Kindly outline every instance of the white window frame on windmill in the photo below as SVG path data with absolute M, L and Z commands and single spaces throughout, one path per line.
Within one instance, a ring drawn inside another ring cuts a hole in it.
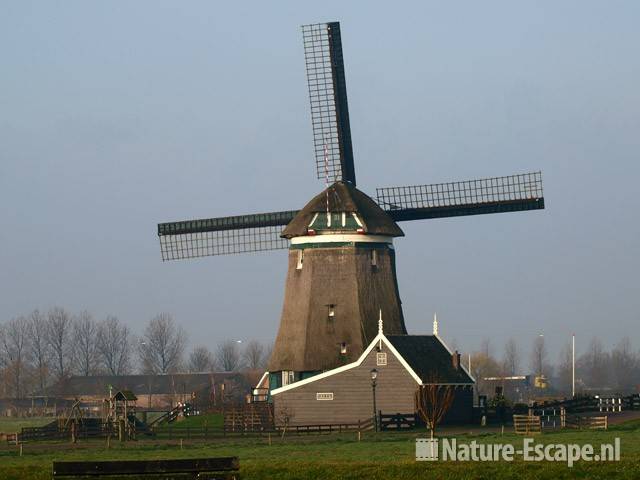
M 301 270 L 303 266 L 304 249 L 299 249 L 298 251 L 298 255 L 296 267 L 296 270 Z
M 347 343 L 345 342 L 341 342 L 340 345 L 340 354 L 342 355 L 346 355 L 347 353 Z
M 385 352 L 378 352 L 376 355 L 376 365 L 379 366 L 386 366 L 387 364 L 387 353 Z
M 362 234 L 364 234 L 365 233 L 364 228 L 362 223 L 355 212 L 352 212 L 352 215 L 358 225 L 359 228 L 357 228 L 356 232 Z
M 376 249 L 372 249 L 371 252 L 371 266 L 375 269 L 373 270 L 377 269 L 378 265 L 378 257 L 377 253 L 378 253 Z
M 328 315 L 327 313 L 328 319 L 328 320 L 332 320 L 331 321 L 335 320 L 335 309 L 336 305 L 334 304 L 328 304 L 327 307 Z
M 282 386 L 285 386 L 291 384 L 295 382 L 295 372 L 293 371 L 282 371 L 281 374 Z
M 318 213 L 315 213 L 315 214 L 307 228 L 307 233 L 310 235 L 315 235 L 316 233 L 315 229 L 313 228 L 312 228 L 314 223 L 318 217 Z

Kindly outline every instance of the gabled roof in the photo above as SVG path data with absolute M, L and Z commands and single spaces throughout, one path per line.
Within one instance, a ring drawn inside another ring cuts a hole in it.
M 113 395 L 112 399 L 118 401 L 136 401 L 137 397 L 129 390 L 121 390 L 119 391 Z
M 270 395 L 275 395 L 343 372 L 360 366 L 365 359 L 379 342 L 384 342 L 418 384 L 438 384 L 473 385 L 475 382 L 462 366 L 455 370 L 452 363 L 452 354 L 439 337 L 435 335 L 387 335 L 379 333 L 361 355 L 357 361 L 272 390 Z M 433 381 L 432 371 L 437 373 L 437 380 Z M 394 344 L 398 345 L 398 349 Z
M 433 383 L 439 384 L 444 383 L 454 384 L 475 383 L 462 366 L 454 369 L 452 361 L 452 355 L 438 337 L 434 335 L 387 335 L 386 337 L 424 384 Z
M 336 182 L 312 199 L 294 218 L 283 231 L 281 237 L 290 238 L 307 235 L 309 226 L 317 213 L 326 212 L 328 199 L 328 210 L 333 213 L 356 213 L 363 225 L 364 233 L 375 235 L 382 235 L 394 237 L 405 236 L 400 228 L 384 210 L 372 199 L 349 183 Z

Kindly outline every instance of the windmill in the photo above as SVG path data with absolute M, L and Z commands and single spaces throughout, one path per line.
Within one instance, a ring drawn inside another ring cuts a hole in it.
M 165 223 L 157 225 L 163 261 L 168 260 L 289 248 L 288 267 L 280 326 L 268 368 L 273 388 L 356 359 L 377 333 L 378 308 L 383 307 L 385 334 L 406 334 L 396 275 L 393 238 L 404 235 L 397 222 L 459 216 L 544 209 L 541 172 L 447 183 L 377 188 L 375 201 L 357 188 L 351 138 L 340 27 L 338 22 L 302 26 L 310 104 L 317 177 L 328 182 L 325 189 L 300 210 L 295 210 Z

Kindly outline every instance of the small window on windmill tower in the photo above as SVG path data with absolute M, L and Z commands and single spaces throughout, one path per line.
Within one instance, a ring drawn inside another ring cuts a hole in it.
M 334 304 L 330 304 L 326 307 L 328 307 L 328 320 L 334 320 L 335 318 L 335 306 Z
M 342 355 L 346 355 L 347 353 L 347 344 L 344 342 L 343 341 L 340 345 L 340 352 Z
M 378 264 L 378 259 L 377 250 L 373 249 L 372 251 L 371 249 L 371 265 L 375 271 L 376 268 L 377 270 Z
M 302 269 L 303 261 L 303 250 L 301 249 L 299 250 L 298 251 L 297 263 L 296 268 L 297 270 L 301 270 Z

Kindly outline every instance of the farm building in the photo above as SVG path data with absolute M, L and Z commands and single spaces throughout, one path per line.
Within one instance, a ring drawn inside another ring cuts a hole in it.
M 86 376 L 73 376 L 57 383 L 49 389 L 49 394 L 68 399 L 79 399 L 86 403 L 99 403 L 109 397 L 109 387 L 114 392 L 121 390 L 131 391 L 137 398 L 137 408 L 171 408 L 180 402 L 196 403 L 203 406 L 219 406 L 223 403 L 236 403 L 245 401 L 245 395 L 250 391 L 249 380 L 239 373 L 190 373 L 188 374 L 129 375 L 115 376 L 108 375 Z
M 434 384 L 453 387 L 454 391 L 454 401 L 444 421 L 448 423 L 470 423 L 472 418 L 474 380 L 460 362 L 460 355 L 456 352 L 451 352 L 438 335 L 383 334 L 380 321 L 379 333 L 356 361 L 291 383 L 285 375 L 274 387 L 274 377 L 265 374 L 260 387 L 265 387 L 267 380 L 272 383 L 270 393 L 274 408 L 274 417 L 276 424 L 299 425 L 353 423 L 371 418 L 375 409 L 383 414 L 413 414 L 415 410 L 414 394 L 420 385 Z M 375 389 L 372 384 L 375 375 Z

